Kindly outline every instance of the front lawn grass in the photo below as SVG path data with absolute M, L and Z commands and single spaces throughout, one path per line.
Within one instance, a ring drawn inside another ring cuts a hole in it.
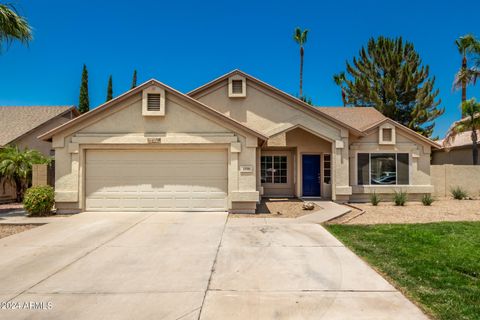
M 422 307 L 424 311 L 437 319 L 480 319 L 480 222 L 445 222 L 442 223 L 382 225 L 326 225 L 325 227 L 356 253 L 362 257 L 382 274 L 408 297 Z

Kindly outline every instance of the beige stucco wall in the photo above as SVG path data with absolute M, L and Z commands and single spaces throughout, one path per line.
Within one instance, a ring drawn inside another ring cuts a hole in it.
M 434 195 L 440 197 L 451 197 L 450 190 L 458 186 L 467 191 L 470 197 L 478 198 L 480 195 L 480 166 L 466 165 L 455 165 L 448 164 L 444 165 L 431 165 L 431 173 L 432 183 L 434 187 Z
M 55 149 L 56 165 L 56 194 L 57 206 L 64 210 L 80 210 L 84 208 L 84 192 L 85 158 L 86 150 L 93 149 L 131 149 L 133 153 L 137 148 L 142 148 L 158 150 L 223 148 L 228 151 L 228 197 L 229 209 L 233 210 L 237 209 L 249 211 L 254 210 L 259 194 L 256 188 L 256 150 L 258 146 L 257 138 L 230 125 L 213 118 L 198 106 L 167 92 L 166 97 L 166 115 L 162 117 L 146 117 L 142 115 L 141 93 L 117 104 L 76 126 L 58 134 L 53 137 L 53 145 Z M 240 173 L 239 166 L 252 166 L 254 171 Z
M 300 152 L 328 152 L 332 154 L 332 185 L 333 191 L 331 196 L 335 199 L 336 195 L 350 195 L 348 150 L 349 138 L 348 130 L 339 125 L 308 110 L 304 106 L 299 106 L 275 93 L 247 79 L 247 89 L 245 98 L 229 98 L 228 93 L 228 81 L 226 80 L 193 97 L 232 118 L 243 123 L 269 137 L 268 147 L 287 147 L 286 132 L 292 129 L 300 128 L 312 133 L 318 137 L 317 141 L 310 140 L 299 142 L 301 137 L 295 141 L 295 134 L 301 131 L 295 131 L 290 134 L 290 143 L 303 146 L 297 150 L 296 159 L 299 159 Z M 300 184 L 296 184 L 295 191 L 297 195 L 301 194 Z M 296 172 L 298 178 L 300 173 L 298 165 Z
M 350 154 L 350 180 L 353 190 L 352 201 L 368 201 L 369 194 L 375 191 L 378 194 L 384 194 L 389 197 L 396 191 L 402 190 L 410 194 L 410 198 L 413 199 L 415 194 L 433 193 L 433 188 L 430 176 L 430 160 L 431 148 L 428 144 L 413 138 L 408 134 L 398 129 L 396 131 L 396 141 L 395 145 L 380 145 L 378 142 L 379 136 L 379 131 L 375 130 L 367 136 L 360 138 L 351 137 Z M 409 166 L 409 176 L 410 185 L 406 186 L 363 186 L 357 185 L 357 153 L 365 153 L 370 153 L 379 152 L 406 153 L 410 153 Z
M 54 118 L 23 136 L 13 141 L 12 143 L 17 145 L 22 149 L 26 147 L 30 149 L 34 149 L 39 151 L 46 156 L 51 156 L 50 152 L 52 148 L 51 142 L 40 140 L 37 137 L 47 132 L 52 129 L 57 127 L 67 122 L 71 119 L 70 113 L 66 115 Z
M 451 164 L 460 165 L 473 165 L 472 149 L 471 146 L 461 148 L 453 149 L 448 152 L 445 149 L 434 151 L 432 155 L 432 164 L 435 165 Z

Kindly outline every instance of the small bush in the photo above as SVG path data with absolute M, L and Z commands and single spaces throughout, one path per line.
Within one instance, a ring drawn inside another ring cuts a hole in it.
M 377 206 L 380 202 L 381 200 L 379 196 L 377 195 L 375 191 L 370 195 L 370 201 L 373 206 Z
M 463 189 L 459 186 L 456 187 L 451 189 L 450 191 L 454 199 L 458 200 L 462 200 L 467 198 L 468 197 L 468 193 Z
M 52 209 L 54 205 L 54 189 L 50 186 L 36 186 L 28 189 L 25 193 L 23 203 L 25 209 L 29 214 L 29 216 L 46 216 L 50 214 Z
M 424 206 L 430 206 L 434 201 L 433 197 L 429 194 L 425 194 L 424 196 L 423 194 L 422 200 L 421 200 Z
M 393 199 L 396 206 L 404 206 L 407 201 L 407 193 L 403 191 L 398 191 L 400 192 L 395 191 L 394 198 L 395 199 Z

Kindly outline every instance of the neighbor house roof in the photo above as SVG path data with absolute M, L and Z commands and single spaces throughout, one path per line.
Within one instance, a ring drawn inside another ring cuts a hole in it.
M 345 123 L 350 126 L 353 127 L 359 131 L 363 131 L 380 122 L 386 119 L 384 115 L 374 108 L 370 107 L 316 107 L 321 111 L 340 121 Z
M 468 131 L 457 134 L 454 139 L 448 146 L 445 146 L 444 145 L 444 139 L 437 141 L 440 145 L 444 146 L 444 147 L 446 149 L 460 148 L 468 146 L 472 146 L 472 142 L 471 137 L 472 131 Z M 480 130 L 477 130 L 477 136 L 480 136 Z
M 4 146 L 47 122 L 56 117 L 71 111 L 78 113 L 74 106 L 0 106 L 0 146 Z

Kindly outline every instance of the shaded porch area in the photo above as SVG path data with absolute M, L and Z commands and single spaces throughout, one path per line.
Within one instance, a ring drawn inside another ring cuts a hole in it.
M 257 167 L 259 168 L 258 187 L 263 197 L 287 197 L 332 199 L 333 167 L 333 142 L 303 127 L 294 127 L 270 138 L 265 146 L 259 149 L 257 160 Z

